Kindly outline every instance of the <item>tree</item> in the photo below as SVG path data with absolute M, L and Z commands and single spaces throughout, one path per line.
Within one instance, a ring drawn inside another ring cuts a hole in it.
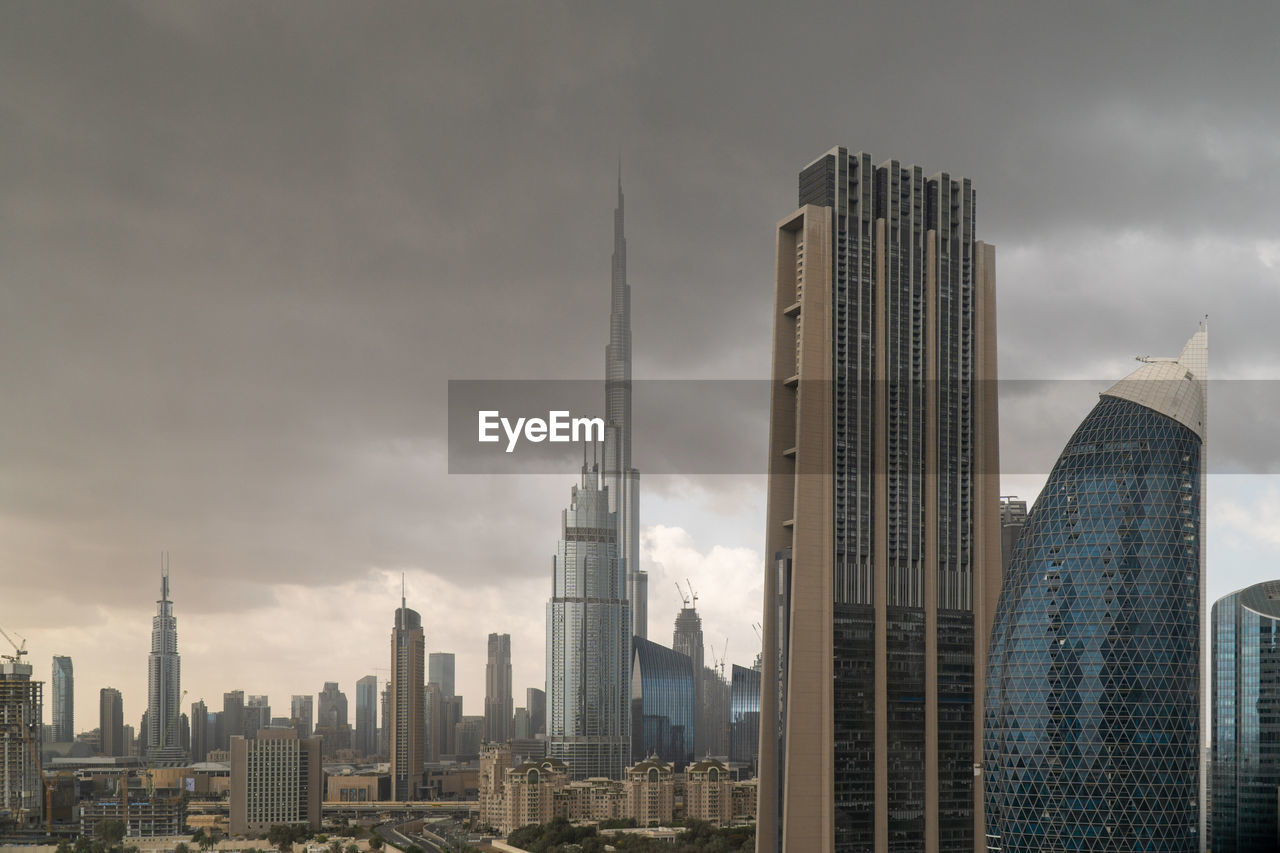
M 275 824 L 270 827 L 267 834 L 267 840 L 282 853 L 291 853 L 294 839 L 294 832 L 291 826 L 283 824 Z
M 175 846 L 173 853 L 189 853 L 189 848 L 187 844 L 182 842 L 178 842 Z
M 359 853 L 359 848 L 356 844 L 352 843 L 346 847 L 346 853 Z
M 119 844 L 125 836 L 125 826 L 122 821 L 106 820 L 97 822 L 94 832 L 95 838 L 104 842 L 107 847 L 113 847 Z
M 370 850 L 377 851 L 381 850 L 383 847 L 383 839 L 379 836 L 375 834 L 371 835 L 368 843 Z

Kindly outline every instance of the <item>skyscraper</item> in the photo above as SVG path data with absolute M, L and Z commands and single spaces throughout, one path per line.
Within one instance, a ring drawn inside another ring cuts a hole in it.
M 424 758 L 424 685 L 425 637 L 419 613 L 408 609 L 403 594 L 401 607 L 395 611 L 393 631 L 391 637 L 391 666 L 390 695 L 391 705 L 390 768 L 393 800 L 406 801 L 414 798 L 422 778 Z
M 609 343 L 606 348 L 606 403 L 604 455 L 604 485 L 608 495 L 609 509 L 616 517 L 618 560 L 624 573 L 626 585 L 624 595 L 631 603 L 635 636 L 647 637 L 647 573 L 639 570 L 639 471 L 632 466 L 631 441 L 631 359 L 630 286 L 627 280 L 626 242 L 624 232 L 624 203 L 620 168 L 614 217 L 614 247 L 612 259 L 610 329 Z
M 1027 518 L 1027 505 L 1025 501 L 1012 497 L 1001 496 L 1000 501 L 1001 556 L 1002 578 L 1007 574 L 1014 550 Z
M 291 700 L 291 718 L 297 721 L 300 738 L 306 738 L 311 736 L 314 724 L 313 718 L 314 701 L 312 695 L 292 695 Z
M 1280 788 L 1280 674 L 1280 580 L 1257 584 L 1219 599 L 1211 610 L 1212 772 L 1211 849 L 1216 853 L 1262 853 L 1275 850 L 1280 833 L 1277 823 L 1276 793 Z
M 530 720 L 530 737 L 546 733 L 546 694 L 544 690 L 530 687 L 526 691 L 526 706 L 529 712 Z
M 241 689 L 224 693 L 222 710 L 218 718 L 218 729 L 219 749 L 230 749 L 230 738 L 237 735 L 243 736 L 245 715 L 244 708 L 244 693 Z
M 504 743 L 511 737 L 511 727 L 513 716 L 512 676 L 511 657 L 511 639 L 509 634 L 490 633 L 488 637 L 487 653 L 484 741 Z
M 695 759 L 694 746 L 697 707 L 695 701 L 695 673 L 691 660 L 687 655 L 636 636 L 634 643 L 631 702 L 632 735 L 631 762 L 637 764 L 654 755 L 673 765 L 674 770 L 681 771 Z
M 324 774 L 321 763 L 321 739 L 317 738 L 300 739 L 294 729 L 266 729 L 254 738 L 233 737 L 231 743 L 231 770 L 229 782 L 229 824 L 231 832 L 240 835 L 268 832 L 275 825 L 299 825 L 315 831 L 321 829 Z
M 53 738 L 55 742 L 71 742 L 75 739 L 74 722 L 74 677 L 72 659 L 68 656 L 54 655 L 52 661 L 52 677 L 51 681 L 53 702 L 52 713 Z
M 1205 411 L 1208 330 L 1200 329 L 1177 358 L 1152 359 L 1106 391 L 1075 432 L 1055 464 L 1018 540 L 995 617 L 988 673 L 985 764 L 987 835 L 990 848 L 1010 853 L 1047 850 L 1190 853 L 1200 850 L 1201 706 L 1200 661 Z M 1275 814 L 1275 787 L 1269 809 Z
M 32 681 L 33 667 L 21 661 L 25 650 L 18 650 L 15 656 L 6 655 L 0 666 L 0 813 L 5 813 L 15 821 L 19 829 L 34 829 L 40 825 L 44 806 L 44 794 L 38 757 L 43 748 L 42 682 Z
M 610 510 L 607 489 L 601 487 L 598 466 L 583 464 L 580 483 L 572 488 L 570 506 L 562 512 L 561 536 L 553 566 L 553 595 L 547 606 L 547 636 L 546 651 L 548 755 L 567 764 L 572 778 L 606 777 L 620 780 L 630 755 L 630 712 L 632 631 L 630 602 L 626 597 L 626 576 L 618 559 L 617 520 Z
M 758 837 L 760 851 L 976 850 L 983 848 L 981 782 L 973 772 L 981 754 L 981 696 L 989 611 L 999 586 L 998 445 L 996 427 L 994 249 L 975 239 L 974 192 L 969 180 L 890 161 L 875 166 L 870 155 L 836 147 L 800 172 L 799 208 L 778 225 L 764 608 Z
M 244 709 L 243 736 L 247 738 L 256 738 L 259 730 L 270 726 L 271 720 L 269 697 L 264 695 L 250 695 Z
M 139 750 L 147 755 L 170 760 L 182 759 L 183 755 L 180 745 L 179 720 L 181 695 L 180 686 L 180 657 L 178 653 L 176 623 L 169 597 L 169 577 L 168 560 L 166 555 L 162 569 L 161 598 L 157 603 L 157 614 L 154 618 L 148 670 L 148 702 L 146 731 L 140 733 L 146 746 Z
M 673 650 L 690 658 L 692 666 L 695 716 L 694 737 L 692 745 L 695 757 L 700 758 L 708 753 L 709 741 L 714 729 L 714 721 L 709 717 L 705 694 L 708 683 L 704 658 L 705 650 L 701 618 L 696 609 L 697 595 L 693 594 L 691 598 L 685 601 L 675 620 L 672 645 Z
M 429 682 L 439 685 L 442 696 L 446 698 L 455 696 L 455 657 L 453 653 L 438 652 L 429 654 Z
M 122 756 L 126 754 L 123 739 L 123 722 L 122 699 L 120 691 L 109 687 L 100 689 L 100 726 L 101 754 L 108 756 Z
M 760 672 L 755 669 L 744 668 L 735 664 L 732 668 L 729 728 L 729 757 L 731 762 L 743 764 L 753 771 L 757 762 L 759 738 Z
M 318 697 L 318 710 L 316 725 L 329 727 L 336 730 L 348 725 L 348 701 L 346 695 L 341 691 L 338 682 L 325 682 L 323 688 Z
M 204 762 L 211 747 L 211 738 L 212 732 L 209 725 L 209 713 L 203 699 L 191 704 L 190 718 L 191 734 L 191 743 L 190 756 L 193 763 Z
M 378 688 L 376 675 L 367 675 L 356 682 L 357 711 L 356 716 L 356 750 L 363 756 L 372 756 L 378 753 Z

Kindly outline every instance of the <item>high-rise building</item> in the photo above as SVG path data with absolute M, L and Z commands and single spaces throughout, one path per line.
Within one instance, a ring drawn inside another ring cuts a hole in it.
M 535 737 L 540 734 L 546 735 L 546 694 L 544 690 L 530 687 L 526 691 L 526 706 L 529 710 L 530 720 L 530 737 Z
M 52 661 L 52 708 L 53 740 L 58 743 L 71 742 L 75 739 L 74 722 L 74 676 L 72 659 L 68 656 L 54 655 Z
M 244 693 L 241 689 L 224 693 L 222 710 L 218 718 L 218 740 L 220 749 L 230 749 L 230 738 L 238 735 L 243 736 L 245 715 L 244 700 Z
M 547 606 L 547 644 L 548 755 L 567 764 L 572 779 L 596 777 L 620 779 L 630 756 L 631 656 L 632 636 L 630 602 L 626 597 L 626 578 L 618 559 L 617 522 L 609 507 L 607 489 L 601 486 L 598 465 L 583 465 L 580 484 L 572 488 L 570 505 L 562 514 L 562 534 L 554 561 L 553 594 Z
M 267 728 L 253 738 L 235 736 L 231 739 L 230 810 L 230 832 L 240 835 L 264 832 L 277 825 L 298 825 L 319 831 L 322 819 L 323 779 L 320 738 L 299 739 L 296 730 Z
M 101 753 L 106 756 L 124 756 L 126 752 L 123 737 L 123 721 L 122 696 L 119 690 L 109 687 L 100 689 L 100 725 Z
M 983 671 L 990 611 L 999 589 L 998 443 L 996 415 L 994 249 L 976 240 L 973 189 L 969 180 L 891 161 L 874 166 L 870 155 L 836 147 L 800 172 L 799 209 L 781 221 L 777 229 L 763 642 L 758 839 L 761 851 L 983 850 L 984 846 L 980 776 Z
M 1280 787 L 1280 580 L 1262 582 L 1220 598 L 1211 609 L 1212 674 L 1211 679 L 1211 753 L 1212 795 L 1210 848 L 1216 853 L 1250 853 L 1276 850 L 1280 831 L 1277 820 L 1276 795 Z
M 348 701 L 346 695 L 340 690 L 338 682 L 325 682 L 323 689 L 318 696 L 318 712 L 316 720 L 316 726 L 325 726 L 336 730 L 348 725 Z
M 439 685 L 443 697 L 451 697 L 456 695 L 455 688 L 455 657 L 454 653 L 437 652 L 429 654 L 429 682 Z
M 707 718 L 704 697 L 704 659 L 705 649 L 701 618 L 696 609 L 696 594 L 690 599 L 686 599 L 683 606 L 676 616 L 673 633 L 672 648 L 675 652 L 685 655 L 691 660 L 694 680 L 694 705 L 696 717 L 695 739 L 692 745 L 695 757 L 701 757 L 707 754 L 708 748 L 707 738 L 711 730 L 711 721 Z M 635 761 L 641 760 L 647 756 L 632 757 Z
M 987 678 L 985 776 L 988 846 L 1009 853 L 1049 850 L 1192 853 L 1202 849 L 1200 821 L 1201 735 L 1201 616 L 1204 440 L 1206 423 L 1207 331 L 1201 328 L 1177 358 L 1142 359 L 1147 363 L 1103 393 L 1061 453 L 1022 530 L 996 610 Z M 1275 819 L 1275 787 L 1269 805 Z
M 43 731 L 42 682 L 32 681 L 33 667 L 20 660 L 25 651 L 19 651 L 15 656 L 0 663 L 0 813 L 7 813 L 18 829 L 27 830 L 40 826 L 43 814 L 44 793 L 38 757 L 43 749 Z
M 462 762 L 473 761 L 479 757 L 483 737 L 484 717 L 477 715 L 475 716 L 464 716 L 455 724 L 455 760 Z
M 639 763 L 652 756 L 656 756 L 680 771 L 694 759 L 695 728 L 696 724 L 695 679 L 692 663 L 687 655 L 636 636 L 634 640 L 631 703 L 632 736 L 631 741 L 631 762 Z
M 511 736 L 511 726 L 513 715 L 512 673 L 511 658 L 511 639 L 509 634 L 492 633 L 488 635 L 486 674 L 485 719 L 483 738 L 487 742 L 505 743 Z
M 424 691 L 425 637 L 419 613 L 408 609 L 403 593 L 401 607 L 395 611 L 393 631 L 391 637 L 391 668 L 390 691 L 391 708 L 390 761 L 392 796 L 397 802 L 414 799 L 422 780 L 424 757 Z
M 356 682 L 356 742 L 355 749 L 363 756 L 372 756 L 378 753 L 378 688 L 376 675 L 367 675 Z
M 438 758 L 443 759 L 456 757 L 458 753 L 456 735 L 456 727 L 463 717 L 463 696 L 441 696 L 441 714 L 439 722 L 441 729 L 441 745 Z
M 190 718 L 191 734 L 191 741 L 190 756 L 193 763 L 204 762 L 212 746 L 211 736 L 213 733 L 209 725 L 209 713 L 203 699 L 191 704 Z
M 758 670 L 745 668 L 735 664 L 732 668 L 731 677 L 729 731 L 729 757 L 731 762 L 748 766 L 753 772 L 757 762 L 759 741 L 760 674 Z
M 639 546 L 639 493 L 640 473 L 632 465 L 632 422 L 631 403 L 632 347 L 630 314 L 631 296 L 627 275 L 626 241 L 624 231 L 624 202 L 619 168 L 617 204 L 614 214 L 614 246 L 612 258 L 610 332 L 606 353 L 606 403 L 603 478 L 609 509 L 615 518 L 617 559 L 625 578 L 625 597 L 630 603 L 635 635 L 647 639 L 647 573 L 640 571 Z
M 269 727 L 271 723 L 271 712 L 268 695 L 250 695 L 244 708 L 244 717 L 243 736 L 247 738 L 255 738 L 260 729 Z
M 1027 502 L 1011 496 L 1001 496 L 1000 501 L 1001 556 L 1001 564 L 1002 578 L 1006 575 L 1012 558 L 1013 552 L 1027 519 Z
M 520 706 L 515 708 L 512 726 L 512 740 L 529 740 L 533 738 L 533 733 L 530 728 L 530 716 L 527 707 Z
M 390 733 L 390 683 L 386 682 L 383 687 L 381 697 L 381 724 L 379 729 L 378 746 L 378 754 L 382 756 L 389 755 Z
M 291 700 L 291 718 L 297 721 L 297 726 L 299 730 L 299 736 L 303 738 L 310 737 L 314 726 L 313 716 L 314 702 L 312 695 L 292 695 Z
M 144 753 L 162 760 L 179 760 L 184 757 L 180 744 L 179 722 L 181 693 L 180 688 L 180 657 L 178 653 L 176 623 L 169 597 L 169 572 L 167 556 L 162 567 L 161 598 L 157 603 L 157 614 L 154 618 L 148 669 L 148 702 L 146 730 L 138 736 L 145 738 Z

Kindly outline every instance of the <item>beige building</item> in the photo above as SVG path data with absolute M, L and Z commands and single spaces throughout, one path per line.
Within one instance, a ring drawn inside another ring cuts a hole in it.
M 627 808 L 624 817 L 633 818 L 640 827 L 668 825 L 673 817 L 675 798 L 675 784 L 671 765 L 654 756 L 627 769 L 625 775 L 626 804 Z
M 627 791 L 624 783 L 598 777 L 586 780 L 572 781 L 560 795 L 563 805 L 557 808 L 558 813 L 562 812 L 569 820 L 597 822 L 624 818 L 629 816 Z
M 408 608 L 402 595 L 402 607 L 396 610 L 391 642 L 391 675 L 389 689 L 390 713 L 390 765 L 392 798 L 398 802 L 416 799 L 422 780 L 425 755 L 425 637 L 419 613 Z
M 230 830 L 235 835 L 263 832 L 278 824 L 303 824 L 314 830 L 320 829 L 322 817 L 321 804 L 323 777 L 321 762 L 321 739 L 316 737 L 300 739 L 295 728 L 262 728 L 256 738 L 233 737 L 231 741 L 230 812 Z
M 733 797 L 734 783 L 725 765 L 714 758 L 707 758 L 689 767 L 686 772 L 685 793 L 684 797 L 685 815 L 687 819 L 706 821 L 718 826 L 726 826 L 734 823 L 733 808 Z
M 329 776 L 326 780 L 326 802 L 347 802 L 356 803 L 385 801 L 389 796 L 388 777 L 384 774 L 371 774 L 341 775 Z
M 984 676 L 991 619 L 1000 590 L 994 248 L 975 239 L 975 195 L 970 180 L 889 161 L 874 166 L 870 155 L 836 147 L 801 170 L 798 207 L 777 228 L 760 732 L 758 840 L 760 853 L 888 853 L 890 848 L 931 853 L 986 850 L 981 776 Z
M 527 762 L 507 771 L 501 809 L 497 814 L 488 813 L 501 819 L 497 824 L 500 832 L 509 833 L 522 826 L 547 823 L 557 816 L 570 817 L 565 813 L 563 793 L 569 784 L 568 766 L 557 759 L 549 758 L 539 762 Z

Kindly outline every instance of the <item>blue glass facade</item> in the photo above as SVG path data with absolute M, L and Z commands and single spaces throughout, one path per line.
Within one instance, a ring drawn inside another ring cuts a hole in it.
M 1199 735 L 1201 436 L 1183 421 L 1131 400 L 1105 394 L 1075 433 L 1055 465 L 1018 541 L 995 615 L 987 681 L 984 770 L 988 849 L 994 851 L 1199 851 Z
M 1213 853 L 1248 853 L 1277 850 L 1280 830 L 1277 824 L 1277 791 L 1280 787 L 1280 581 L 1268 581 L 1231 594 L 1219 600 L 1212 608 L 1212 791 L 1211 840 Z
M 678 772 L 694 759 L 695 709 L 694 674 L 692 662 L 688 656 L 637 636 L 634 640 L 634 655 L 632 671 L 632 762 L 638 763 L 655 754 Z
M 730 699 L 730 761 L 748 765 L 754 773 L 758 760 L 761 675 L 760 671 L 736 665 L 732 667 Z

